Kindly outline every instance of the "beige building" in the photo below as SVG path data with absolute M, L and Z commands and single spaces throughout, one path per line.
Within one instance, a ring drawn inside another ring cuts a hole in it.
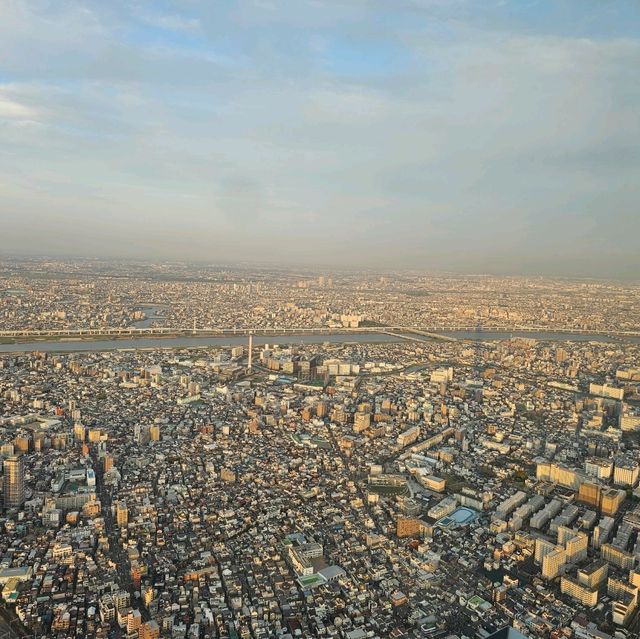
M 561 592 L 579 601 L 583 605 L 587 607 L 595 607 L 598 602 L 598 588 L 593 589 L 579 583 L 578 581 L 566 576 L 561 576 Z
M 543 578 L 550 580 L 554 579 L 559 576 L 567 560 L 565 551 L 560 546 L 556 546 L 552 551 L 545 555 L 542 564 L 542 574 Z
M 432 475 L 427 475 L 422 478 L 422 482 L 425 487 L 435 492 L 444 492 L 446 484 L 446 480 L 436 476 Z
M 160 635 L 160 628 L 158 624 L 155 620 L 151 620 L 141 625 L 138 634 L 139 639 L 159 639 Z
M 608 489 L 602 493 L 600 505 L 601 510 L 604 515 L 615 515 L 626 498 L 626 494 L 624 490 Z
M 612 602 L 612 612 L 613 622 L 618 625 L 626 625 L 636 609 L 638 597 L 638 587 L 630 583 L 609 577 L 607 586 L 607 591 L 609 595 L 616 599 Z
M 357 412 L 354 417 L 354 424 L 353 428 L 354 432 L 359 433 L 365 430 L 370 427 L 371 423 L 371 414 L 367 412 Z
M 640 416 L 634 415 L 621 415 L 619 418 L 619 425 L 622 431 L 630 431 L 632 432 L 640 429 Z
M 128 523 L 128 509 L 126 503 L 122 502 L 118 502 L 116 506 L 116 521 L 118 526 L 122 527 L 126 527 Z
M 536 476 L 538 480 L 552 483 L 577 490 L 584 478 L 582 474 L 575 470 L 562 465 L 548 462 L 537 463 Z
M 615 485 L 625 486 L 625 485 L 633 487 L 637 485 L 640 472 L 640 466 L 634 460 L 628 459 L 616 459 L 615 463 L 613 480 Z
M 597 559 L 587 566 L 587 567 L 579 569 L 577 574 L 578 582 L 590 589 L 598 588 L 602 582 L 604 582 L 608 575 L 608 563 L 601 559 Z
M 601 555 L 602 559 L 623 569 L 630 570 L 635 567 L 635 557 L 634 555 L 611 544 L 603 544 L 601 547 Z
M 602 385 L 591 383 L 589 389 L 590 394 L 595 395 L 612 399 L 621 400 L 624 398 L 624 388 L 618 388 L 604 384 Z

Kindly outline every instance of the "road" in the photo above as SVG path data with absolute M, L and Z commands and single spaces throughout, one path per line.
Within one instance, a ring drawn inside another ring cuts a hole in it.
M 105 524 L 105 529 L 109 542 L 109 557 L 116 564 L 120 587 L 128 591 L 133 595 L 133 586 L 131 578 L 131 568 L 128 556 L 123 547 L 119 539 L 119 529 L 112 513 L 111 508 L 112 503 L 111 490 L 104 484 L 102 464 L 94 454 L 93 458 L 94 466 L 96 470 L 96 485 L 97 493 L 101 503 L 102 514 Z
M 13 613 L 2 606 L 0 606 L 0 639 L 14 639 L 25 638 L 30 636 L 22 626 L 18 618 Z

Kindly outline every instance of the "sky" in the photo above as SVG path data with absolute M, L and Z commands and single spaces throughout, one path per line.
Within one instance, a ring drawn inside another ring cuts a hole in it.
M 226 262 L 241 261 L 299 264 L 640 279 L 640 3 L 636 0 L 154 0 L 0 0 L 0 253 Z

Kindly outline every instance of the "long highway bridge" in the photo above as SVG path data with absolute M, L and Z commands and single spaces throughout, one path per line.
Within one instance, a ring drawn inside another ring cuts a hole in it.
M 450 325 L 433 327 L 395 326 L 363 327 L 354 328 L 340 327 L 233 327 L 185 328 L 151 327 L 139 328 L 135 327 L 23 330 L 0 330 L 0 338 L 80 338 L 103 337 L 176 337 L 197 336 L 201 337 L 236 336 L 302 335 L 387 333 L 388 334 L 410 334 L 439 339 L 454 339 L 445 333 L 553 333 L 615 337 L 640 337 L 640 331 L 626 331 L 583 329 L 568 327 L 530 326 L 504 326 Z

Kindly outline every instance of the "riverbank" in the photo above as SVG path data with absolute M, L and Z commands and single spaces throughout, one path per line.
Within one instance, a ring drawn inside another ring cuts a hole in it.
M 178 349 L 220 347 L 246 345 L 248 341 L 248 336 L 229 336 L 199 337 L 195 336 L 169 337 L 129 337 L 102 339 L 98 337 L 80 341 L 48 340 L 0 344 L 0 353 L 13 353 L 39 351 L 46 352 L 81 352 L 144 349 Z M 389 343 L 406 341 L 406 337 L 377 333 L 332 334 L 316 335 L 311 334 L 295 335 L 290 334 L 284 335 L 253 336 L 253 346 L 261 346 L 267 344 L 276 344 L 280 345 L 293 344 L 354 343 Z

